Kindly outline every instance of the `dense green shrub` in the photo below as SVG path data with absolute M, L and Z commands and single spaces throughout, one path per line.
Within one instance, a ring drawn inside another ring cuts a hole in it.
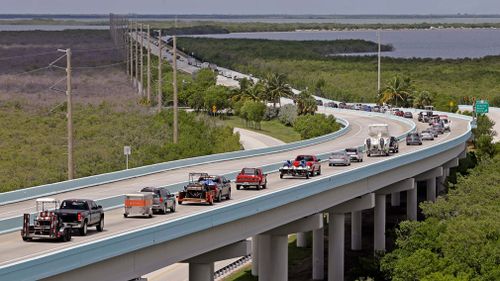
M 500 209 L 500 155 L 494 159 L 483 162 L 469 173 L 468 177 L 458 177 L 458 183 L 451 188 L 446 198 L 439 198 L 436 203 L 426 203 L 421 205 L 423 211 L 427 218 L 421 222 L 402 222 L 397 231 L 397 248 L 382 259 L 381 267 L 391 280 L 499 280 L 500 274 L 499 262 L 500 258 L 500 221 L 498 217 Z
M 240 116 L 248 122 L 252 122 L 254 128 L 259 129 L 260 129 L 260 122 L 263 120 L 265 111 L 266 109 L 266 105 L 261 102 L 246 100 L 240 110 Z
M 264 114 L 264 118 L 262 118 L 266 121 L 269 121 L 278 117 L 280 110 L 280 108 L 270 107 L 266 107 L 265 113 Z
M 340 129 L 340 125 L 336 121 L 335 117 L 331 115 L 315 114 L 317 115 L 306 115 L 298 116 L 293 126 L 296 131 L 300 133 L 302 139 L 306 139 L 315 137 L 323 135 L 334 132 Z
M 231 128 L 215 126 L 210 122 L 198 119 L 195 114 L 179 111 L 179 144 L 172 144 L 172 115 L 170 111 L 165 111 L 158 115 L 146 113 L 136 109 L 129 109 L 125 111 L 115 111 L 110 105 L 102 104 L 98 106 L 76 106 L 74 111 L 76 177 L 81 177 L 124 169 L 125 161 L 123 154 L 123 146 L 129 145 L 133 148 L 129 166 L 134 167 L 194 156 L 238 150 L 240 149 L 239 137 L 233 134 Z M 1 106 L 0 111 L 0 192 L 65 180 L 67 176 L 66 151 L 66 120 L 64 108 L 60 108 L 47 115 L 48 109 L 42 109 L 38 112 L 23 111 L 12 106 Z
M 280 108 L 280 111 L 278 115 L 278 120 L 283 124 L 287 126 L 293 126 L 298 115 L 297 106 L 292 104 L 286 104 Z

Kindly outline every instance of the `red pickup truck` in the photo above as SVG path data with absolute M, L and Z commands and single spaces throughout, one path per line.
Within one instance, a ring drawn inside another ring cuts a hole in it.
M 236 178 L 236 187 L 238 191 L 241 187 L 246 188 L 251 186 L 255 186 L 258 189 L 265 189 L 267 185 L 267 175 L 263 173 L 262 169 L 260 168 L 243 168 Z
M 280 173 L 280 178 L 284 178 L 284 175 L 297 176 L 302 176 L 307 178 L 311 177 L 315 175 L 321 175 L 321 165 L 320 160 L 314 155 L 299 155 L 292 161 L 288 161 L 279 169 Z

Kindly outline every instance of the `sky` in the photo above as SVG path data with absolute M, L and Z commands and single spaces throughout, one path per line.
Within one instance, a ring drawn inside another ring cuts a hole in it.
M 455 14 L 459 13 L 480 14 L 500 14 L 500 0 L 176 0 L 47 0 L 1 0 L 1 14 L 15 13 L 70 14 L 93 14 L 120 13 L 153 14 Z

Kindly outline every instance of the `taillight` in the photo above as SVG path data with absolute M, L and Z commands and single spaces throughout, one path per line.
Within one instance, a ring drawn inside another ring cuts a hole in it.
M 159 199 L 160 204 L 162 201 L 163 203 L 163 198 L 161 196 Z
M 82 220 L 82 216 L 81 213 L 78 213 L 77 216 L 77 220 L 80 221 Z

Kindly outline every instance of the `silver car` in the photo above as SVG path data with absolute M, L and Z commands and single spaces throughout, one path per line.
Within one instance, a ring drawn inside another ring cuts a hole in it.
M 433 132 L 430 130 L 425 130 L 421 132 L 421 136 L 422 140 L 429 140 L 433 141 L 434 139 L 434 132 Z
M 351 161 L 362 162 L 363 162 L 363 154 L 361 150 L 362 149 L 356 148 L 348 148 L 345 150 L 348 155 L 349 155 Z
M 329 158 L 329 166 L 340 165 L 342 165 L 347 166 L 351 164 L 350 157 L 347 153 L 346 151 L 341 151 L 339 152 L 334 152 Z

